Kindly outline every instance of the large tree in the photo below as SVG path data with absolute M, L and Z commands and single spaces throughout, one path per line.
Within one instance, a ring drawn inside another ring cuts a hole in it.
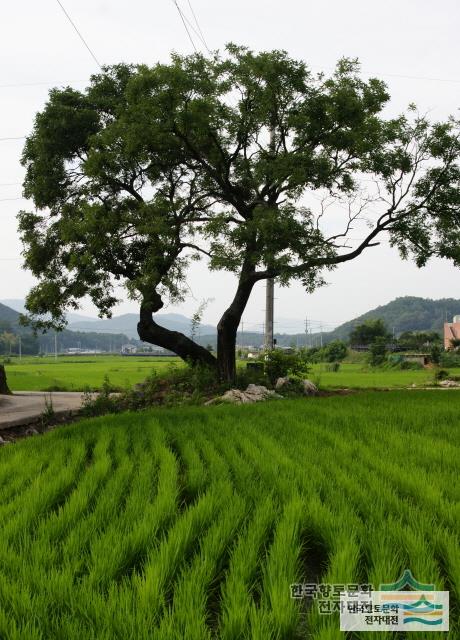
M 235 340 L 240 319 L 256 282 L 274 277 L 282 286 L 298 278 L 308 292 L 324 283 L 324 272 L 357 257 L 384 233 L 404 257 L 413 256 L 420 267 L 434 254 L 460 263 L 459 166 L 459 125 L 455 120 L 432 124 L 412 107 L 401 117 L 387 118 L 381 115 L 389 97 L 384 83 L 376 79 L 362 80 L 357 61 L 341 60 L 330 78 L 312 74 L 304 64 L 279 51 L 259 53 L 231 45 L 224 56 L 173 56 L 169 64 L 106 67 L 82 93 L 71 88 L 53 89 L 25 144 L 22 161 L 26 168 L 25 195 L 33 200 L 37 211 L 18 214 L 26 265 L 39 280 L 27 297 L 27 308 L 36 317 L 46 313 L 52 325 L 63 327 L 65 309 L 77 307 L 82 297 L 89 296 L 102 315 L 109 315 L 116 302 L 113 285 L 121 283 L 140 305 L 139 335 L 142 340 L 170 349 L 183 358 L 215 366 L 221 378 L 232 379 L 235 373 Z M 166 299 L 177 301 L 185 296 L 189 261 L 202 258 L 212 271 L 226 270 L 236 275 L 235 292 L 218 324 L 218 359 L 188 337 L 160 326 L 154 318 Z

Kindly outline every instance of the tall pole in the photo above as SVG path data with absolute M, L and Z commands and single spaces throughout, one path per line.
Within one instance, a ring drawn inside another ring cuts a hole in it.
M 265 350 L 272 350 L 274 346 L 274 278 L 268 278 L 266 282 L 266 298 L 265 321 Z M 275 155 L 275 133 L 273 125 L 270 130 L 270 139 L 269 146 L 271 155 Z
M 268 278 L 266 282 L 266 298 L 265 321 L 265 350 L 272 350 L 274 345 L 273 325 L 274 325 L 274 278 Z
M 308 347 L 308 319 L 306 316 L 305 321 L 305 346 Z
M 57 335 L 55 332 L 54 339 L 55 354 L 55 358 L 57 361 Z
M 22 360 L 22 350 L 21 337 L 19 334 L 19 359 Z

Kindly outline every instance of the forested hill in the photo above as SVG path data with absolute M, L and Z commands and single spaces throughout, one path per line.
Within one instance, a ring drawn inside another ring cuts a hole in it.
M 38 353 L 45 353 L 54 352 L 55 344 L 55 331 L 50 331 L 44 334 L 40 333 L 35 336 L 30 328 L 19 324 L 20 313 L 4 304 L 0 303 L 0 339 L 0 353 L 17 353 L 18 349 L 17 341 L 14 336 L 21 336 L 22 353 L 34 355 Z M 57 333 L 57 346 L 59 351 L 77 347 L 84 349 L 107 351 L 119 351 L 124 344 L 134 342 L 124 334 L 119 333 L 81 332 L 66 330 Z M 10 340 L 8 336 L 13 334 L 11 349 L 9 344 Z
M 407 296 L 398 298 L 385 305 L 375 308 L 352 320 L 341 325 L 328 334 L 328 339 L 342 339 L 347 340 L 350 333 L 354 326 L 366 320 L 379 318 L 383 320 L 391 332 L 395 330 L 396 334 L 406 331 L 418 331 L 425 330 L 442 331 L 443 325 L 446 320 L 451 322 L 454 315 L 460 315 L 460 300 L 449 298 L 436 300 Z
M 1 303 L 0 304 L 0 322 L 14 324 L 18 322 L 19 317 L 19 313 L 11 308 Z
M 355 326 L 369 319 L 382 319 L 392 333 L 394 328 L 396 336 L 405 331 L 435 331 L 442 332 L 445 320 L 451 322 L 454 315 L 460 315 L 460 300 L 451 298 L 435 300 L 408 296 L 398 298 L 385 305 L 380 306 L 361 315 L 341 325 L 331 332 L 324 332 L 322 336 L 323 344 L 337 339 L 348 341 L 350 333 Z M 294 334 L 275 334 L 279 346 L 289 346 L 320 345 L 320 334 L 314 334 L 306 337 L 304 333 Z M 238 344 L 260 346 L 263 342 L 263 335 L 246 333 L 242 337 L 239 331 L 238 338 Z M 204 336 L 205 340 L 212 341 L 213 336 Z

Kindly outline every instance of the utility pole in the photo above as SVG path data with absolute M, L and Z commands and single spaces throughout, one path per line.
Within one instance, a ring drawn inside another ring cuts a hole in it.
M 321 322 L 320 327 L 320 346 L 322 349 L 323 345 L 323 330 L 322 328 L 323 326 Z
M 55 332 L 54 339 L 55 355 L 55 360 L 57 360 L 57 335 Z
M 273 337 L 274 313 L 274 278 L 269 278 L 266 282 L 266 299 L 265 322 L 265 350 L 272 350 L 274 346 Z
M 19 359 L 22 360 L 22 348 L 21 337 L 19 334 Z
M 266 282 L 266 298 L 265 321 L 265 350 L 272 350 L 274 347 L 274 337 L 273 333 L 274 323 L 274 278 L 268 278 Z M 273 125 L 270 129 L 270 137 L 269 146 L 270 152 L 274 157 L 275 151 L 275 133 Z
M 308 319 L 306 316 L 305 321 L 305 346 L 308 347 Z

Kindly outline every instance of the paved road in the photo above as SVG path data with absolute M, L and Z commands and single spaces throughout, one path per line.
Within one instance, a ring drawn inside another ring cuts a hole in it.
M 37 422 L 46 409 L 46 400 L 51 399 L 54 412 L 57 416 L 61 416 L 74 413 L 81 408 L 83 401 L 83 396 L 81 392 L 26 392 L 16 391 L 12 396 L 0 395 L 0 430 L 16 426 Z

